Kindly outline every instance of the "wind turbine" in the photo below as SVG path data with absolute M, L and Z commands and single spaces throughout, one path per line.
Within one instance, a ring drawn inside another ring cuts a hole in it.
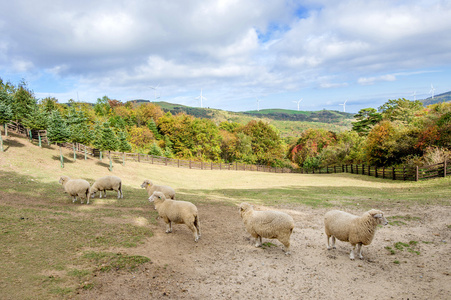
M 149 87 L 154 90 L 154 95 L 156 101 L 157 98 L 156 93 L 156 89 L 157 89 L 159 85 L 158 83 L 155 87 L 151 86 Z
M 432 99 L 434 99 L 434 93 L 435 89 L 431 83 L 431 88 L 429 92 L 432 96 Z
M 414 98 L 414 101 L 416 101 L 416 91 L 414 91 L 411 96 L 415 97 Z
M 206 100 L 208 100 L 207 98 L 203 97 L 202 92 L 202 88 L 201 91 L 200 96 L 199 96 L 194 99 L 200 99 L 200 107 L 203 108 L 203 102 L 204 98 Z
M 302 97 L 301 99 L 297 101 L 294 101 L 292 102 L 297 103 L 297 111 L 299 111 L 300 110 L 299 105 L 300 107 L 300 103 L 303 99 Z
M 255 99 L 257 100 L 258 112 L 260 110 L 259 105 L 259 104 L 262 100 L 258 98 Z
M 343 112 L 345 112 L 345 108 L 346 102 L 349 100 L 345 100 L 343 104 L 339 104 L 339 105 L 343 105 Z

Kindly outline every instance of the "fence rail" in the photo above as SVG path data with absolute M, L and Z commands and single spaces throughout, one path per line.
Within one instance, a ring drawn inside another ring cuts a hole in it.
M 432 165 L 411 167 L 404 166 L 400 167 L 379 167 L 362 164 L 338 165 L 319 168 L 288 168 L 274 167 L 259 165 L 251 165 L 237 162 L 231 163 L 209 162 L 176 159 L 146 154 L 136 153 L 115 152 L 111 151 L 106 153 L 106 155 L 111 155 L 111 159 L 117 162 L 122 162 L 131 161 L 184 168 L 207 170 L 225 170 L 248 171 L 282 173 L 319 174 L 344 173 L 358 174 L 372 176 L 377 178 L 410 181 L 415 181 L 424 180 L 441 177 L 445 177 L 451 174 L 451 163 L 448 161 Z M 19 124 L 13 122 L 7 124 L 7 129 L 19 135 L 26 137 L 33 142 L 38 142 L 39 138 L 42 142 L 48 143 L 46 132 L 45 130 L 30 130 Z M 100 157 L 101 153 L 99 149 L 92 148 L 79 143 L 63 143 L 58 145 L 79 153 L 86 154 L 95 157 Z

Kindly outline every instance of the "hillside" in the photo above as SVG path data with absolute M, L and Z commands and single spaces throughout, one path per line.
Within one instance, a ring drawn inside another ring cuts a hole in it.
M 11 133 L 4 141 L 5 151 L 0 153 L 0 252 L 0 299 L 255 299 L 256 290 L 266 299 L 298 299 L 300 294 L 307 299 L 361 299 L 361 294 L 371 299 L 449 299 L 451 288 L 449 284 L 449 267 L 445 262 L 451 259 L 450 242 L 450 177 L 420 182 L 397 182 L 353 174 L 290 174 L 217 170 L 198 170 L 127 161 L 124 166 L 120 161 L 115 162 L 112 173 L 108 171 L 108 162 L 89 157 L 86 161 L 81 155 L 75 161 L 71 151 L 64 149 L 65 167 L 60 168 L 58 147 L 52 145 L 41 148 Z M 337 208 L 359 215 L 371 208 L 383 209 L 390 224 L 378 228 L 373 243 L 364 249 L 362 260 L 349 261 L 350 245 L 337 241 L 337 249 L 327 251 L 324 230 L 325 211 Z M 175 224 L 172 233 L 167 235 L 164 220 L 159 218 L 144 189 L 138 187 L 146 178 L 175 187 L 177 199 L 193 202 L 199 209 L 202 237 L 196 244 L 187 226 Z M 242 202 L 252 203 L 258 210 L 276 210 L 292 215 L 296 227 L 291 237 L 291 256 L 284 255 L 282 243 L 275 239 L 263 239 L 263 247 L 256 248 L 240 217 L 238 205 Z M 119 176 L 123 179 L 124 198 L 118 200 L 113 192 L 108 191 L 106 198 L 93 198 L 89 205 L 72 201 L 57 181 L 61 175 L 85 179 L 92 183 L 96 178 L 110 174 Z M 324 288 L 325 281 L 330 287 Z
M 164 111 L 168 111 L 174 114 L 182 112 L 195 117 L 211 119 L 218 124 L 222 122 L 234 122 L 242 124 L 246 124 L 250 121 L 255 119 L 262 120 L 272 125 L 279 130 L 282 137 L 298 137 L 303 130 L 310 128 L 321 128 L 332 131 L 339 132 L 351 129 L 352 125 L 351 123 L 354 119 L 352 114 L 335 111 L 323 110 L 314 112 L 310 111 L 300 111 L 277 109 L 267 109 L 258 111 L 236 112 L 227 111 L 216 109 L 192 107 L 161 101 L 157 102 L 153 102 L 145 100 L 141 100 L 137 103 L 154 103 L 160 106 Z
M 425 106 L 442 102 L 447 102 L 451 101 L 451 91 L 448 92 L 436 95 L 434 95 L 434 98 L 430 97 L 419 101 L 423 102 L 424 107 Z

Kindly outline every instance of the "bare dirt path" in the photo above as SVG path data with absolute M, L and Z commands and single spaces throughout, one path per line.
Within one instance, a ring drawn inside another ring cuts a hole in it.
M 336 250 L 327 250 L 322 218 L 326 210 L 294 206 L 280 208 L 293 216 L 296 223 L 295 231 L 292 236 L 292 256 L 285 256 L 279 241 L 263 239 L 271 244 L 264 248 L 255 248 L 240 219 L 237 206 L 212 205 L 198 205 L 201 218 L 202 237 L 198 243 L 194 243 L 191 232 L 183 225 L 175 225 L 173 234 L 166 234 L 163 220 L 152 226 L 155 233 L 142 247 L 122 251 L 149 257 L 153 261 L 132 272 L 115 272 L 99 275 L 92 290 L 80 292 L 80 299 L 360 299 L 451 299 L 451 209 L 447 207 L 432 207 L 410 208 L 405 210 L 393 209 L 384 211 L 387 216 L 405 216 L 399 226 L 389 225 L 378 230 L 372 245 L 363 249 L 364 260 L 349 260 L 350 245 L 338 241 Z M 394 244 L 400 242 L 405 244 L 404 250 L 395 249 Z M 385 247 L 391 247 L 396 253 L 392 255 Z M 353 211 L 359 215 L 363 211 Z

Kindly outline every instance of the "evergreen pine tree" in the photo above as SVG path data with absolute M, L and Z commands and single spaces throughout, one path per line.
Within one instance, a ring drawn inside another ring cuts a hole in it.
M 151 146 L 151 147 L 148 153 L 150 155 L 159 156 L 163 156 L 163 152 L 161 148 L 154 142 Z
M 47 129 L 47 137 L 51 142 L 58 143 L 63 143 L 68 141 L 70 134 L 70 133 L 61 115 L 58 111 L 53 111 L 49 119 L 49 125 Z M 61 147 L 60 145 L 60 153 L 61 167 L 64 167 L 64 162 Z
M 153 118 L 152 117 L 149 123 L 148 122 L 148 127 L 150 131 L 154 134 L 154 136 L 158 141 L 162 137 L 158 130 L 157 126 Z

